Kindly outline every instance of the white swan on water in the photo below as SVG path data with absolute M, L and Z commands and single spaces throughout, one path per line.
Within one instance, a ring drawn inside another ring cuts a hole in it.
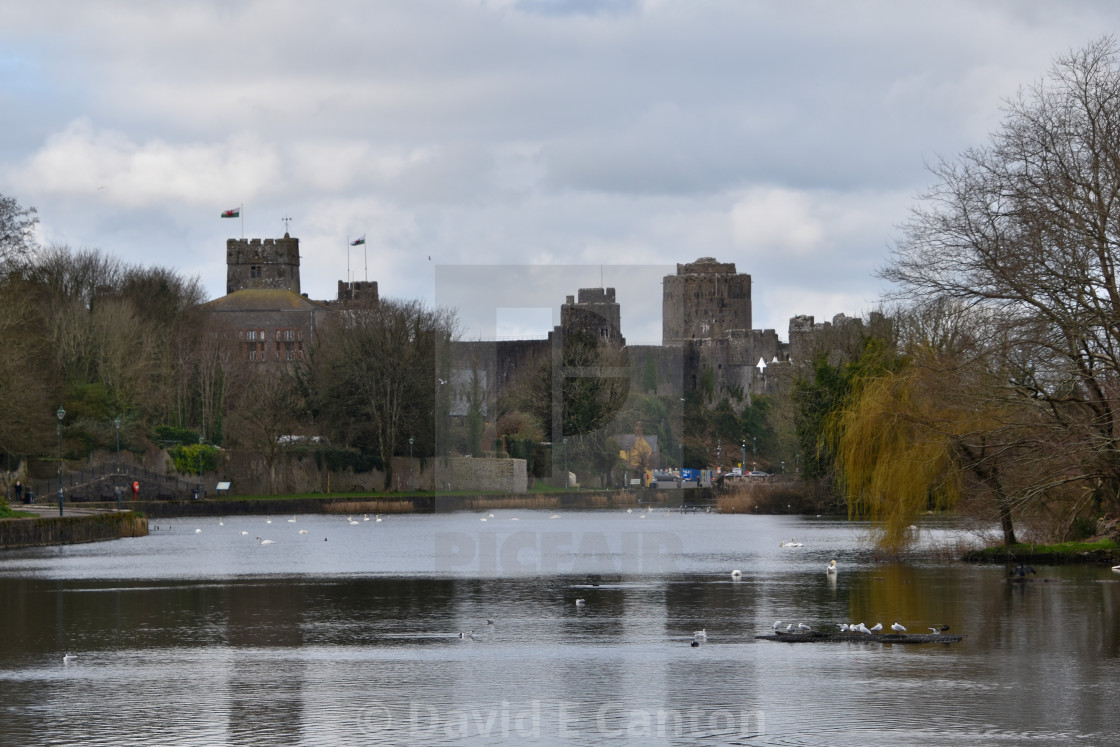
M 256 539 L 260 545 L 273 544 L 276 542 L 270 539 L 263 539 L 259 536 Z
M 76 656 L 68 654 L 64 654 L 63 661 L 64 665 L 68 665 L 73 662 L 76 658 Z
M 835 574 L 839 571 L 835 559 L 832 559 L 826 569 L 826 574 Z
M 741 570 L 736 569 L 731 572 L 731 577 L 734 579 L 738 579 L 742 577 L 742 573 Z

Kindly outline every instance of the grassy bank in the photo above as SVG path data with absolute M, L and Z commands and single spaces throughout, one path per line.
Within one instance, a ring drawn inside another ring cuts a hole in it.
M 1120 563 L 1120 546 L 1109 539 L 1095 542 L 1069 542 L 1050 545 L 1019 544 L 998 546 L 966 552 L 962 558 L 965 562 L 986 563 L 1026 563 L 1043 565 L 1050 564 L 1100 564 L 1115 565 Z

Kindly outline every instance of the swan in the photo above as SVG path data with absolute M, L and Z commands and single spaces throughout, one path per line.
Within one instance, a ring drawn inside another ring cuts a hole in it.
M 832 559 L 826 569 L 826 574 L 835 574 L 839 571 L 835 559 Z
M 575 606 L 580 607 L 584 606 L 585 604 L 585 599 L 581 598 L 577 598 L 575 601 Z
M 633 509 L 629 508 L 626 511 L 627 514 L 631 514 Z M 1120 569 L 1120 566 L 1117 567 L 1112 570 L 1115 570 Z
M 368 517 L 368 514 L 363 514 L 363 521 L 370 521 L 370 517 Z
M 304 535 L 308 534 L 308 530 L 304 529 L 300 529 L 302 530 L 299 530 L 299 534 Z
M 693 635 L 695 639 L 707 640 L 706 629 L 700 629 L 702 630 L 695 631 Z
M 294 516 L 286 521 L 288 521 L 288 523 L 296 523 L 296 519 Z
M 196 535 L 198 533 L 202 533 L 202 531 L 200 528 L 196 528 L 195 531 Z
M 357 525 L 360 523 L 351 517 L 348 517 L 348 523 L 351 525 Z
M 483 522 L 487 521 L 487 517 L 483 516 L 484 517 L 480 517 L 480 521 L 484 521 Z
M 896 622 L 891 625 L 892 630 L 898 633 L 903 633 L 907 632 L 907 628 L 903 626 L 900 623 Z
M 224 526 L 224 521 L 221 519 L 219 519 L 219 523 L 218 521 L 219 526 Z
M 548 518 L 553 519 L 558 519 L 560 518 L 560 514 L 549 513 Z
M 742 577 L 742 573 L 741 570 L 736 569 L 731 572 L 731 577 L 734 579 L 738 579 Z
M 803 543 L 797 542 L 795 538 L 791 538 L 791 542 L 781 542 L 779 547 L 803 547 Z
M 267 524 L 271 524 L 272 522 L 271 518 L 270 517 L 265 519 Z
M 76 656 L 68 654 L 64 654 L 63 661 L 64 665 L 67 665 L 73 662 L 76 658 Z
M 249 535 L 248 534 L 248 532 L 243 530 L 243 531 L 240 532 L 240 535 L 245 536 Z
M 379 523 L 382 522 L 382 517 L 381 519 L 380 515 L 376 515 L 375 519 L 375 523 Z
M 262 545 L 275 543 L 275 541 L 270 539 L 263 539 L 259 536 L 255 539 L 257 539 L 258 543 Z

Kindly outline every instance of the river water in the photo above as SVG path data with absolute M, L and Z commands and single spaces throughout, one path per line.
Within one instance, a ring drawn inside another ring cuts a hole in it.
M 0 655 L 0 745 L 123 745 L 612 744 L 887 745 L 1115 743 L 1120 729 L 1120 576 L 1107 568 L 1045 567 L 1028 583 L 1007 583 L 1005 568 L 944 562 L 882 563 L 869 551 L 861 525 L 827 519 L 627 511 L 546 512 L 521 510 L 436 515 L 251 517 L 154 520 L 150 537 L 92 544 L 5 552 L 0 557 L 4 610 Z M 944 625 L 966 638 L 950 644 L 819 643 L 789 644 L 758 640 L 777 620 L 829 630 L 837 623 L 902 623 L 913 633 Z M 922 542 L 949 545 L 960 532 L 944 524 L 922 528 Z M 823 571 L 834 557 L 841 571 L 832 578 Z

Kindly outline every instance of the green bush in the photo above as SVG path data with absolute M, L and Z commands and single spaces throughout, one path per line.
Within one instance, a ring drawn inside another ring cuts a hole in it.
M 219 450 L 215 447 L 203 444 L 194 443 L 194 444 L 174 447 L 168 450 L 176 472 L 186 475 L 195 474 L 201 472 L 212 472 L 217 471 Z

